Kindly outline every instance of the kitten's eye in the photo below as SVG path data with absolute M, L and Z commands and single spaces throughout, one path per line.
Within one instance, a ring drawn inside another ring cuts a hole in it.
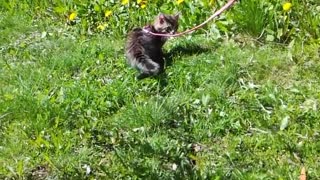
M 175 33 L 175 29 L 172 28 L 174 27 L 168 27 L 166 30 L 167 33 L 174 34 Z

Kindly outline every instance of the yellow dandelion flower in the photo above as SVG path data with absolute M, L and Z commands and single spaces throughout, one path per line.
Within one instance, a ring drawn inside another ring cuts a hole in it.
M 143 9 L 146 8 L 146 4 L 142 4 L 140 7 Z
M 123 5 L 125 5 L 129 3 L 129 0 L 122 0 L 121 3 Z
M 210 0 L 209 4 L 211 5 L 211 6 L 215 4 L 215 0 Z
M 179 5 L 185 1 L 183 0 L 178 0 L 175 2 Z
M 107 24 L 101 24 L 97 26 L 97 30 L 98 29 L 102 31 L 106 29 L 105 28 L 107 27 Z
M 143 0 L 137 0 L 137 4 L 140 4 L 142 1 Z
M 111 16 L 112 12 L 113 11 L 107 10 L 105 12 L 105 17 L 107 17 Z
M 282 5 L 284 6 L 282 6 L 284 11 L 286 12 L 290 10 L 292 6 L 292 3 L 288 2 L 287 2 Z
M 76 18 L 77 14 L 77 13 L 74 12 L 69 15 L 69 20 L 72 21 Z

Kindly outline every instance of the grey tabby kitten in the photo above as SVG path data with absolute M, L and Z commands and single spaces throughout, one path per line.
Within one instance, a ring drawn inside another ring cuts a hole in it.
M 168 37 L 155 36 L 150 34 L 146 32 L 141 28 L 135 28 L 129 33 L 126 44 L 126 55 L 128 63 L 139 71 L 139 75 L 137 75 L 137 79 L 142 79 L 151 76 L 157 75 L 164 71 L 164 59 L 163 55 L 162 48 Z M 169 33 L 174 34 L 178 28 L 178 24 L 179 14 L 173 15 L 169 15 L 161 14 L 155 18 L 154 24 L 144 27 L 146 29 L 152 32 L 157 33 L 165 34 Z

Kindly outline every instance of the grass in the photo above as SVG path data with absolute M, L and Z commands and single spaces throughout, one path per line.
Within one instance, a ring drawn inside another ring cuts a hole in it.
M 301 44 L 297 42 L 291 46 L 273 44 L 257 45 L 250 43 L 240 44 L 231 40 L 218 41 L 201 35 L 172 39 L 166 46 L 168 66 L 165 75 L 140 81 L 135 80 L 135 70 L 128 68 L 125 62 L 123 51 L 124 38 L 107 38 L 101 35 L 81 37 L 61 26 L 51 26 L 47 23 L 33 22 L 29 19 L 22 19 L 18 16 L 8 16 L 4 14 L 1 19 L 0 94 L 0 178 L 29 179 L 41 178 L 54 179 L 129 179 L 186 179 L 298 179 L 302 165 L 307 167 L 309 179 L 320 179 L 320 159 L 318 155 L 320 150 L 319 133 L 320 128 L 318 107 L 319 99 L 319 44 Z

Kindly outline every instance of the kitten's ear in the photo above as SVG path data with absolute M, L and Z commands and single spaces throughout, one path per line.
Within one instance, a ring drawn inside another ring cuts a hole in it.
M 160 14 L 159 16 L 160 24 L 163 24 L 165 19 L 164 14 Z

